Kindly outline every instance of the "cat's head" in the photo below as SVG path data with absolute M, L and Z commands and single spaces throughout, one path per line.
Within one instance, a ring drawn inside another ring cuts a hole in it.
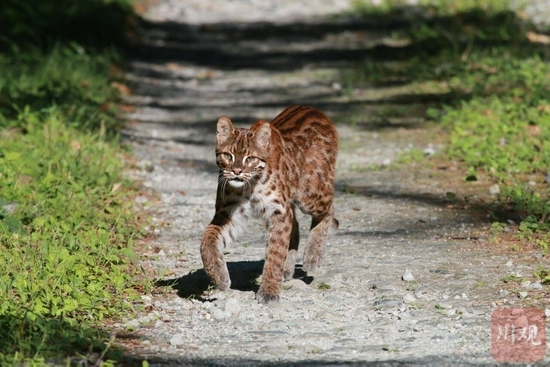
M 269 145 L 271 134 L 271 129 L 270 124 L 266 121 L 261 121 L 253 125 L 251 129 L 240 129 L 235 128 L 230 119 L 226 116 L 222 116 L 217 123 L 217 145 L 216 149 L 217 163 L 223 174 L 223 178 L 233 187 L 241 187 L 251 180 L 259 177 L 266 166 Z

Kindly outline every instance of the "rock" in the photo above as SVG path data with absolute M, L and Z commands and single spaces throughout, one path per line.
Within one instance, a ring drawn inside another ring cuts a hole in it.
M 499 290 L 499 297 L 501 298 L 506 297 L 509 293 L 508 291 L 504 290 Z
M 134 199 L 137 204 L 143 204 L 147 202 L 148 200 L 149 199 L 145 196 L 138 196 Z
M 172 346 L 177 346 L 182 345 L 185 343 L 184 339 L 183 334 L 176 334 L 174 335 L 173 335 L 169 342 Z
M 217 320 L 221 320 L 227 318 L 231 316 L 231 312 L 215 308 L 211 313 L 213 318 Z
M 224 310 L 229 313 L 233 315 L 238 315 L 241 311 L 241 306 L 238 300 L 234 298 L 228 298 L 224 305 Z
M 528 287 L 529 289 L 538 290 L 542 289 L 543 288 L 542 284 L 538 281 L 531 283 Z
M 403 275 L 402 276 L 402 280 L 407 281 L 405 282 L 410 282 L 415 280 L 415 278 L 412 273 L 409 269 L 406 269 Z
M 436 152 L 436 150 L 432 147 L 434 146 L 430 146 L 426 148 L 423 151 L 424 154 L 430 156 L 434 155 Z
M 513 266 L 513 262 L 514 261 L 510 260 L 504 265 L 507 267 L 511 267 Z
M 492 195 L 496 195 L 500 193 L 500 188 L 498 184 L 496 184 L 489 187 L 489 193 Z
M 411 294 L 406 294 L 403 298 L 403 302 L 407 304 L 409 304 L 415 302 L 417 299 Z
M 380 309 L 384 309 L 393 308 L 398 306 L 401 305 L 402 301 L 401 300 L 393 299 L 385 299 L 381 300 L 378 300 L 373 303 L 376 308 Z
M 519 298 L 524 299 L 528 296 L 528 292 L 519 292 Z
M 128 328 L 132 328 L 134 329 L 139 328 L 140 324 L 139 320 L 135 319 L 134 319 L 132 320 L 131 320 L 126 323 L 126 327 Z

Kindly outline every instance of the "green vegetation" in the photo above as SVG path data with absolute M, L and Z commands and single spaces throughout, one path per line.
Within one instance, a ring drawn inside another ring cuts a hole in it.
M 503 277 L 502 280 L 505 283 L 512 283 L 519 282 L 523 279 L 517 275 L 515 275 L 517 274 L 512 272 Z
M 475 1 L 445 0 L 419 1 L 420 6 L 410 7 L 403 1 L 387 0 L 380 8 L 358 1 L 357 11 L 367 18 L 386 14 L 388 19 L 401 19 L 400 26 L 391 37 L 406 40 L 403 47 L 389 47 L 374 53 L 357 79 L 382 85 L 393 84 L 409 85 L 411 101 L 427 101 L 433 105 L 427 112 L 427 117 L 440 125 L 447 134 L 448 142 L 443 158 L 462 162 L 466 181 L 485 181 L 498 186 L 495 203 L 501 213 L 507 213 L 507 219 L 520 219 L 519 234 L 525 239 L 537 242 L 546 252 L 550 227 L 550 190 L 547 178 L 550 161 L 550 68 L 548 62 L 548 38 L 541 34 L 530 24 L 510 10 L 506 1 Z
M 132 190 L 130 184 L 121 176 L 123 152 L 116 139 L 118 123 L 115 116 L 117 92 L 112 86 L 117 77 L 115 64 L 124 34 L 124 28 L 131 9 L 126 0 L 26 0 L 7 0 L 0 4 L 0 182 L 0 337 L 0 365 L 43 364 L 50 361 L 67 365 L 70 361 L 64 359 L 94 352 L 100 355 L 103 362 L 116 357 L 111 350 L 113 341 L 99 323 L 106 318 L 116 318 L 129 311 L 130 300 L 137 296 L 137 267 L 133 265 L 134 254 L 132 248 L 139 231 L 129 206 Z
M 332 287 L 328 284 L 325 282 L 319 282 L 321 283 L 317 284 L 316 288 L 319 290 L 330 290 Z

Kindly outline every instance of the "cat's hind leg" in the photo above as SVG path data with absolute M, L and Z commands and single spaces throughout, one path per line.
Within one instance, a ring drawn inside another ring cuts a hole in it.
M 285 261 L 284 268 L 283 277 L 284 281 L 292 280 L 295 270 L 296 256 L 299 245 L 300 234 L 299 233 L 299 227 L 298 222 L 297 223 L 294 207 L 293 209 L 294 215 L 289 245 L 289 250 Z
M 312 222 L 306 247 L 304 252 L 303 269 L 308 272 L 314 271 L 321 263 L 324 257 L 328 238 L 329 229 L 332 227 L 337 227 L 337 221 L 333 218 L 332 209 L 330 212 L 324 215 L 318 216 L 312 216 Z
M 269 226 L 266 255 L 262 276 L 262 281 L 256 295 L 256 299 L 263 304 L 279 300 L 282 283 L 284 276 L 284 270 L 287 257 L 294 219 L 294 211 L 290 206 L 272 216 Z

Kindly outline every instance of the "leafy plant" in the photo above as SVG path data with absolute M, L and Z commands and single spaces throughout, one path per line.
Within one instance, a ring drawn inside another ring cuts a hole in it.
M 447 159 L 461 162 L 466 172 L 465 181 L 480 181 L 489 180 L 499 185 L 500 192 L 496 197 L 497 204 L 507 210 L 511 209 L 532 233 L 550 230 L 550 190 L 546 181 L 550 159 L 550 67 L 546 60 L 548 54 L 545 48 L 528 40 L 527 32 L 534 31 L 534 27 L 510 11 L 506 2 L 494 1 L 475 2 L 454 0 L 420 1 L 416 8 L 399 1 L 383 1 L 383 7 L 394 16 L 399 15 L 402 22 L 401 37 L 408 39 L 409 46 L 396 54 L 396 59 L 379 60 L 374 57 L 368 61 L 360 77 L 355 78 L 356 83 L 366 82 L 409 84 L 412 101 L 421 100 L 421 95 L 426 93 L 426 86 L 431 87 L 430 100 L 434 104 L 427 112 L 427 117 L 439 123 L 448 135 L 448 145 L 444 153 Z M 369 18 L 371 10 L 359 7 L 358 12 Z M 405 9 L 415 9 L 406 15 Z
M 0 110 L 0 306 L 0 365 L 46 365 L 46 359 L 58 361 L 66 359 L 69 366 L 72 357 L 95 352 L 100 356 L 93 364 L 112 365 L 108 358 L 117 356 L 112 347 L 113 341 L 101 327 L 101 321 L 107 318 L 116 318 L 129 311 L 129 303 L 148 282 L 136 282 L 139 272 L 135 265 L 134 240 L 139 234 L 139 228 L 129 207 L 133 190 L 130 183 L 122 177 L 121 148 L 116 137 L 118 122 L 115 117 L 117 93 L 110 83 L 118 77 L 114 63 L 119 60 L 116 48 L 122 46 L 125 19 L 132 14 L 126 0 L 83 0 L 23 1 L 8 0 L 0 3 Z
M 550 268 L 545 268 L 541 267 L 535 272 L 535 276 L 539 279 L 542 284 L 550 284 Z

